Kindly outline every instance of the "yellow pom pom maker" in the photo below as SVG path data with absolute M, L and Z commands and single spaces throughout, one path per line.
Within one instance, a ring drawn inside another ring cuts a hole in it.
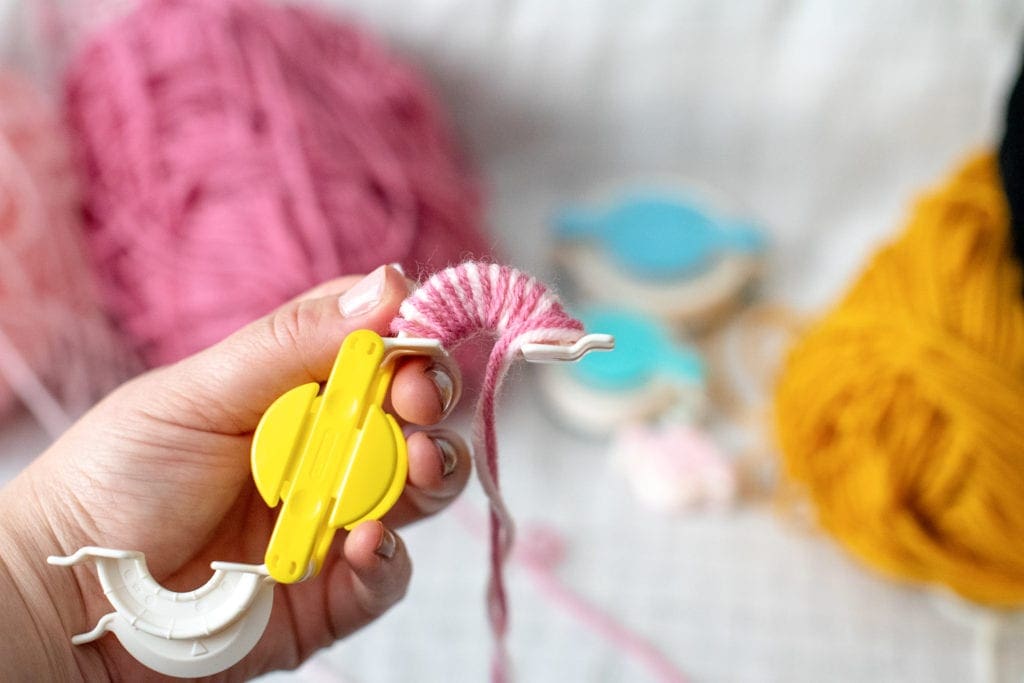
M 111 630 L 134 657 L 152 670 L 178 677 L 212 676 L 239 661 L 257 643 L 269 620 L 275 582 L 294 583 L 318 574 L 336 531 L 385 514 L 400 497 L 408 470 L 407 445 L 398 423 L 383 410 L 398 358 L 405 355 L 427 356 L 446 368 L 453 380 L 453 406 L 462 388 L 457 366 L 437 340 L 411 338 L 383 338 L 371 331 L 361 329 L 346 336 L 326 384 L 311 382 L 285 393 L 272 404 L 257 427 L 252 448 L 252 469 L 257 488 L 268 505 L 283 504 L 262 565 L 213 562 L 214 576 L 203 586 L 183 594 L 167 590 L 152 579 L 141 552 L 85 546 L 71 556 L 50 556 L 48 563 L 63 566 L 95 561 L 103 588 L 115 611 L 101 617 L 93 629 L 72 638 L 74 644 L 92 642 Z M 593 350 L 614 348 L 611 335 L 588 334 L 571 344 L 525 343 L 519 351 L 530 362 L 572 362 Z
M 285 393 L 272 404 L 259 423 L 252 444 L 251 465 L 256 487 L 269 507 L 283 501 L 264 559 L 270 577 L 281 583 L 294 583 L 318 575 L 337 529 L 351 529 L 362 521 L 381 518 L 397 501 L 404 487 L 408 466 L 407 443 L 395 418 L 383 409 L 398 358 L 407 355 L 428 356 L 446 367 L 454 383 L 453 405 L 460 389 L 458 368 L 438 341 L 424 339 L 384 338 L 369 330 L 359 330 L 346 336 L 325 385 L 309 382 Z

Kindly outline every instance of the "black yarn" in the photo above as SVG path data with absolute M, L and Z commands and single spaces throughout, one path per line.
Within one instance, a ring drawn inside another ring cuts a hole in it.
M 1021 67 L 1008 101 L 1006 109 L 1004 133 L 998 156 L 1000 172 L 1009 206 L 1011 222 L 1011 232 L 1014 252 L 1020 262 L 1024 264 L 1024 60 Z

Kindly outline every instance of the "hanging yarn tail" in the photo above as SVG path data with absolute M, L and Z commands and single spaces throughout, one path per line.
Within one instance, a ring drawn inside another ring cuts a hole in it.
M 149 365 L 165 364 L 199 350 L 320 282 L 341 275 L 368 272 L 381 263 L 401 262 L 409 274 L 429 272 L 472 256 L 490 253 L 481 231 L 477 186 L 456 153 L 434 98 L 418 75 L 366 34 L 311 8 L 250 0 L 142 0 L 131 12 L 94 33 L 71 64 L 66 89 L 67 115 L 79 137 L 85 177 L 87 235 L 108 307 Z
M 479 399 L 474 417 L 472 438 L 477 476 L 490 503 L 490 557 L 491 575 L 488 588 L 489 621 L 496 640 L 496 651 L 492 670 L 494 681 L 505 680 L 507 664 L 505 641 L 508 625 L 508 608 L 503 569 L 513 542 L 514 526 L 501 494 L 495 418 L 496 399 L 504 378 L 523 345 L 529 343 L 573 343 L 583 335 L 583 324 L 568 315 L 553 293 L 536 280 L 514 269 L 494 264 L 469 262 L 436 273 L 403 303 L 392 327 L 393 332 L 415 337 L 436 339 L 449 349 L 481 334 L 492 336 L 494 343 L 485 368 Z
M 557 530 L 548 526 L 532 525 L 525 529 L 509 559 L 528 571 L 538 588 L 551 602 L 560 607 L 582 625 L 604 638 L 608 643 L 646 669 L 655 679 L 664 683 L 686 683 L 689 679 L 660 649 L 638 632 L 577 593 L 558 577 L 558 568 L 566 555 L 566 542 Z M 453 508 L 456 516 L 470 534 L 477 537 L 484 537 L 484 524 L 477 512 L 462 501 Z
M 877 253 L 838 306 L 817 323 L 792 348 L 775 394 L 775 417 L 786 473 L 811 498 L 820 524 L 867 564 L 898 578 L 948 587 L 968 599 L 999 606 L 1024 605 L 1024 350 L 1024 301 L 1021 297 L 1022 268 L 1011 255 L 1007 205 L 993 155 L 985 154 L 968 161 L 946 184 L 919 200 L 902 235 Z
M 94 280 L 82 253 L 79 195 L 65 133 L 41 94 L 18 76 L 0 72 L 0 415 L 19 397 L 52 437 L 60 433 L 97 398 L 127 376 L 134 366 L 101 310 Z
M 608 614 L 573 591 L 558 578 L 555 570 L 565 554 L 565 543 L 556 530 L 544 527 L 535 527 L 526 530 L 525 537 L 527 541 L 518 555 L 519 562 L 533 577 L 538 588 L 554 602 L 558 604 L 578 621 L 584 624 L 622 652 L 644 667 L 654 678 L 662 683 L 687 683 L 688 677 L 658 648 L 628 626 Z

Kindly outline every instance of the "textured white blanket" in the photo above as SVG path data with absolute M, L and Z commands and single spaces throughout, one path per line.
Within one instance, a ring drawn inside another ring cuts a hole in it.
M 915 192 L 944 175 L 965 153 L 998 140 L 1002 102 L 1024 38 L 1024 5 L 1014 0 L 965 2 L 924 0 L 841 2 L 671 0 L 334 0 L 325 4 L 377 28 L 399 50 L 419 62 L 441 90 L 467 148 L 489 184 L 491 221 L 514 264 L 543 272 L 547 255 L 546 223 L 551 211 L 602 183 L 669 173 L 705 181 L 728 193 L 764 221 L 775 244 L 766 288 L 771 296 L 808 311 L 829 303 L 878 241 L 893 233 Z M 666 520 L 638 506 L 604 460 L 601 445 L 581 441 L 547 422 L 526 382 L 514 377 L 499 425 L 509 505 L 523 520 L 544 519 L 572 538 L 563 576 L 577 589 L 661 644 L 696 681 L 950 681 L 1020 680 L 1024 673 L 1024 635 L 1007 630 L 986 659 L 985 621 L 930 593 L 895 586 L 859 568 L 828 540 L 790 526 L 764 509 Z M 326 652 L 296 674 L 277 674 L 267 680 L 344 680 L 370 682 L 485 681 L 490 646 L 483 613 L 484 547 L 448 515 L 405 532 L 417 567 L 408 599 L 379 623 Z M 644 681 L 646 675 L 544 600 L 523 573 L 511 573 L 513 617 L 512 651 L 520 681 Z M 9 475 L 40 442 L 27 430 L 0 433 L 0 473 Z M 26 56 L 15 29 L 13 0 L 0 0 L 0 46 L 16 60 Z

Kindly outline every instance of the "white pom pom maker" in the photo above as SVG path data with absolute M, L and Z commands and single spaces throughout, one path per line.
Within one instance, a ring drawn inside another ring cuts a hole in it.
M 49 556 L 48 563 L 64 567 L 94 561 L 100 582 L 114 610 L 100 618 L 92 630 L 72 637 L 74 645 L 92 642 L 110 630 L 129 653 L 145 666 L 163 674 L 185 678 L 213 675 L 237 663 L 257 644 L 269 620 L 275 583 L 293 583 L 314 577 L 320 570 L 336 530 L 383 516 L 397 501 L 404 486 L 408 464 L 405 438 L 394 417 L 383 410 L 397 358 L 408 355 L 430 356 L 450 369 L 456 398 L 461 388 L 459 374 L 445 349 L 435 339 L 384 338 L 366 329 L 346 336 L 325 386 L 310 382 L 284 394 L 268 408 L 254 434 L 251 463 L 256 487 L 269 506 L 282 506 L 262 565 L 212 562 L 213 575 L 205 585 L 188 592 L 170 592 L 153 579 L 141 552 L 85 546 L 70 556 Z M 591 350 L 612 349 L 614 341 L 610 335 L 590 334 L 571 344 L 524 343 L 521 353 L 530 362 L 564 362 L 578 360 Z
M 197 677 L 223 670 L 236 662 L 257 643 L 269 619 L 273 601 L 273 582 L 263 565 L 250 565 L 213 561 L 214 574 L 206 584 L 190 592 L 172 592 L 162 587 L 150 576 L 143 553 L 86 546 L 70 556 L 47 558 L 50 565 L 69 566 L 89 561 L 95 562 L 102 589 L 116 611 L 102 616 L 91 631 L 74 636 L 71 643 L 79 645 L 94 641 L 109 631 L 114 632 L 126 650 L 147 667 L 165 674 L 182 677 Z

